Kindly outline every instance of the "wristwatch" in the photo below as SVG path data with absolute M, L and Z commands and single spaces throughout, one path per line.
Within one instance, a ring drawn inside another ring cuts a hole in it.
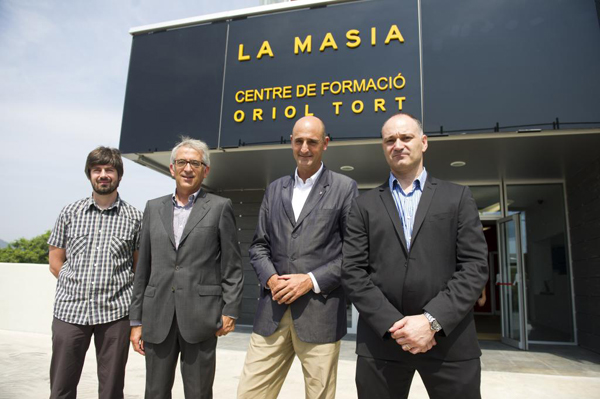
M 432 315 L 427 312 L 424 312 L 425 317 L 427 318 L 430 324 L 430 327 L 432 331 L 439 332 L 442 328 L 442 327 L 439 323 Z

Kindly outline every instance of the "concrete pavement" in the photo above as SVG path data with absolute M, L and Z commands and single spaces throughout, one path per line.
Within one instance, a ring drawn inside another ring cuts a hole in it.
M 483 354 L 482 361 L 482 398 L 496 399 L 575 398 L 582 399 L 599 397 L 600 387 L 600 356 L 579 347 L 538 347 L 528 352 L 517 351 L 496 342 L 482 341 Z M 0 330 L 0 399 L 36 399 L 49 397 L 49 379 L 48 374 L 51 350 L 51 335 Z M 233 333 L 220 340 L 217 352 L 217 369 L 214 391 L 215 399 L 235 399 L 237 386 L 249 339 L 249 332 L 243 331 Z M 337 398 L 344 399 L 356 398 L 354 382 L 355 357 L 353 340 L 343 340 L 339 364 Z M 127 370 L 125 393 L 126 399 L 143 398 L 145 373 L 143 357 L 131 350 Z M 79 398 L 96 398 L 97 387 L 95 357 L 92 343 L 79 387 Z M 295 360 L 279 397 L 287 399 L 304 399 L 301 365 Z M 420 378 L 416 374 L 411 390 L 410 399 L 428 398 Z M 173 391 L 173 398 L 183 398 L 182 382 L 178 371 Z

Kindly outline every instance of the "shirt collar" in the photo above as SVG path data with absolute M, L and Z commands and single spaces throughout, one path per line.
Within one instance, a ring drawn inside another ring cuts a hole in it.
M 424 166 L 424 168 L 420 175 L 417 177 L 413 183 L 412 190 L 404 194 L 409 194 L 414 191 L 418 189 L 418 190 L 422 191 L 425 183 L 427 179 L 427 172 Z M 390 173 L 389 182 L 389 186 L 390 190 L 394 190 L 394 185 L 397 184 L 398 188 L 403 191 L 397 179 L 391 171 Z
M 174 206 L 181 208 L 187 207 L 194 203 L 201 189 L 201 187 L 199 190 L 192 194 L 188 197 L 188 203 L 184 206 L 179 205 L 177 201 L 176 194 L 176 189 L 172 196 L 172 199 Z
M 94 207 L 100 211 L 109 211 L 107 210 L 115 209 L 118 214 L 120 208 L 121 202 L 119 194 L 117 194 L 117 197 L 115 201 L 108 207 L 104 209 L 100 208 L 97 204 L 93 196 L 93 195 L 88 198 L 88 203 L 86 209 L 91 209 L 91 207 Z
M 306 180 L 306 182 L 303 182 L 301 178 L 299 177 L 298 172 L 298 168 L 295 169 L 294 182 L 294 186 L 296 187 L 297 186 L 312 185 L 317 181 L 324 168 L 324 164 L 321 161 L 321 165 L 318 171 Z

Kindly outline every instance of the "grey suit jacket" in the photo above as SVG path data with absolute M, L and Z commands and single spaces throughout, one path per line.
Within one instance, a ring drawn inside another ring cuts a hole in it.
M 222 324 L 222 314 L 234 317 L 239 315 L 242 296 L 243 274 L 235 220 L 230 200 L 201 191 L 197 198 L 183 232 L 178 249 L 176 249 L 173 228 L 173 211 L 172 194 L 148 201 L 144 214 L 138 262 L 135 275 L 132 302 L 130 308 L 130 320 L 142 320 L 142 340 L 156 344 L 161 343 L 167 337 L 175 313 L 181 335 L 188 343 L 197 343 L 213 337 Z
M 340 284 L 342 245 L 346 224 L 346 218 L 352 199 L 358 195 L 356 182 L 348 177 L 324 169 L 313 187 L 297 221 L 296 222 L 291 202 L 294 185 L 294 176 L 286 176 L 271 183 L 265 193 L 253 242 L 249 250 L 252 265 L 262 286 L 253 331 L 266 337 L 274 333 L 288 305 L 280 305 L 272 300 L 270 291 L 266 287 L 267 280 L 274 274 L 291 274 L 312 272 L 321 290 L 319 294 L 310 291 L 290 305 L 294 324 L 297 334 L 302 341 L 312 343 L 328 343 L 337 341 L 346 334 L 346 300 Z
M 388 330 L 395 322 L 409 315 L 417 315 L 427 311 L 437 319 L 444 329 L 435 336 L 438 345 L 426 353 L 417 356 L 453 361 L 472 359 L 480 356 L 472 309 L 488 278 L 487 247 L 476 205 L 468 188 L 428 176 L 415 216 L 410 251 L 407 249 L 402 224 L 387 181 L 381 186 L 362 195 L 354 201 L 348 219 L 348 228 L 343 250 L 344 254 L 342 277 L 344 288 L 360 314 L 357 332 L 357 353 L 362 356 L 399 361 L 404 360 L 409 362 L 415 359 L 414 355 L 404 351 L 389 335 Z

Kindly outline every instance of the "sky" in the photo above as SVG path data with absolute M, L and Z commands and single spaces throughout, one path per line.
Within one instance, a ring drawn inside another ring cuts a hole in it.
M 118 147 L 132 37 L 127 32 L 133 27 L 243 8 L 258 6 L 260 0 L 188 0 L 176 1 L 142 0 L 0 0 L 0 239 L 10 242 L 22 237 L 31 238 L 52 228 L 61 209 L 67 204 L 91 195 L 91 186 L 84 173 L 85 160 L 90 151 L 100 145 Z M 144 210 L 146 201 L 174 191 L 174 180 L 124 158 L 124 176 L 118 191 L 122 198 L 139 209 Z

